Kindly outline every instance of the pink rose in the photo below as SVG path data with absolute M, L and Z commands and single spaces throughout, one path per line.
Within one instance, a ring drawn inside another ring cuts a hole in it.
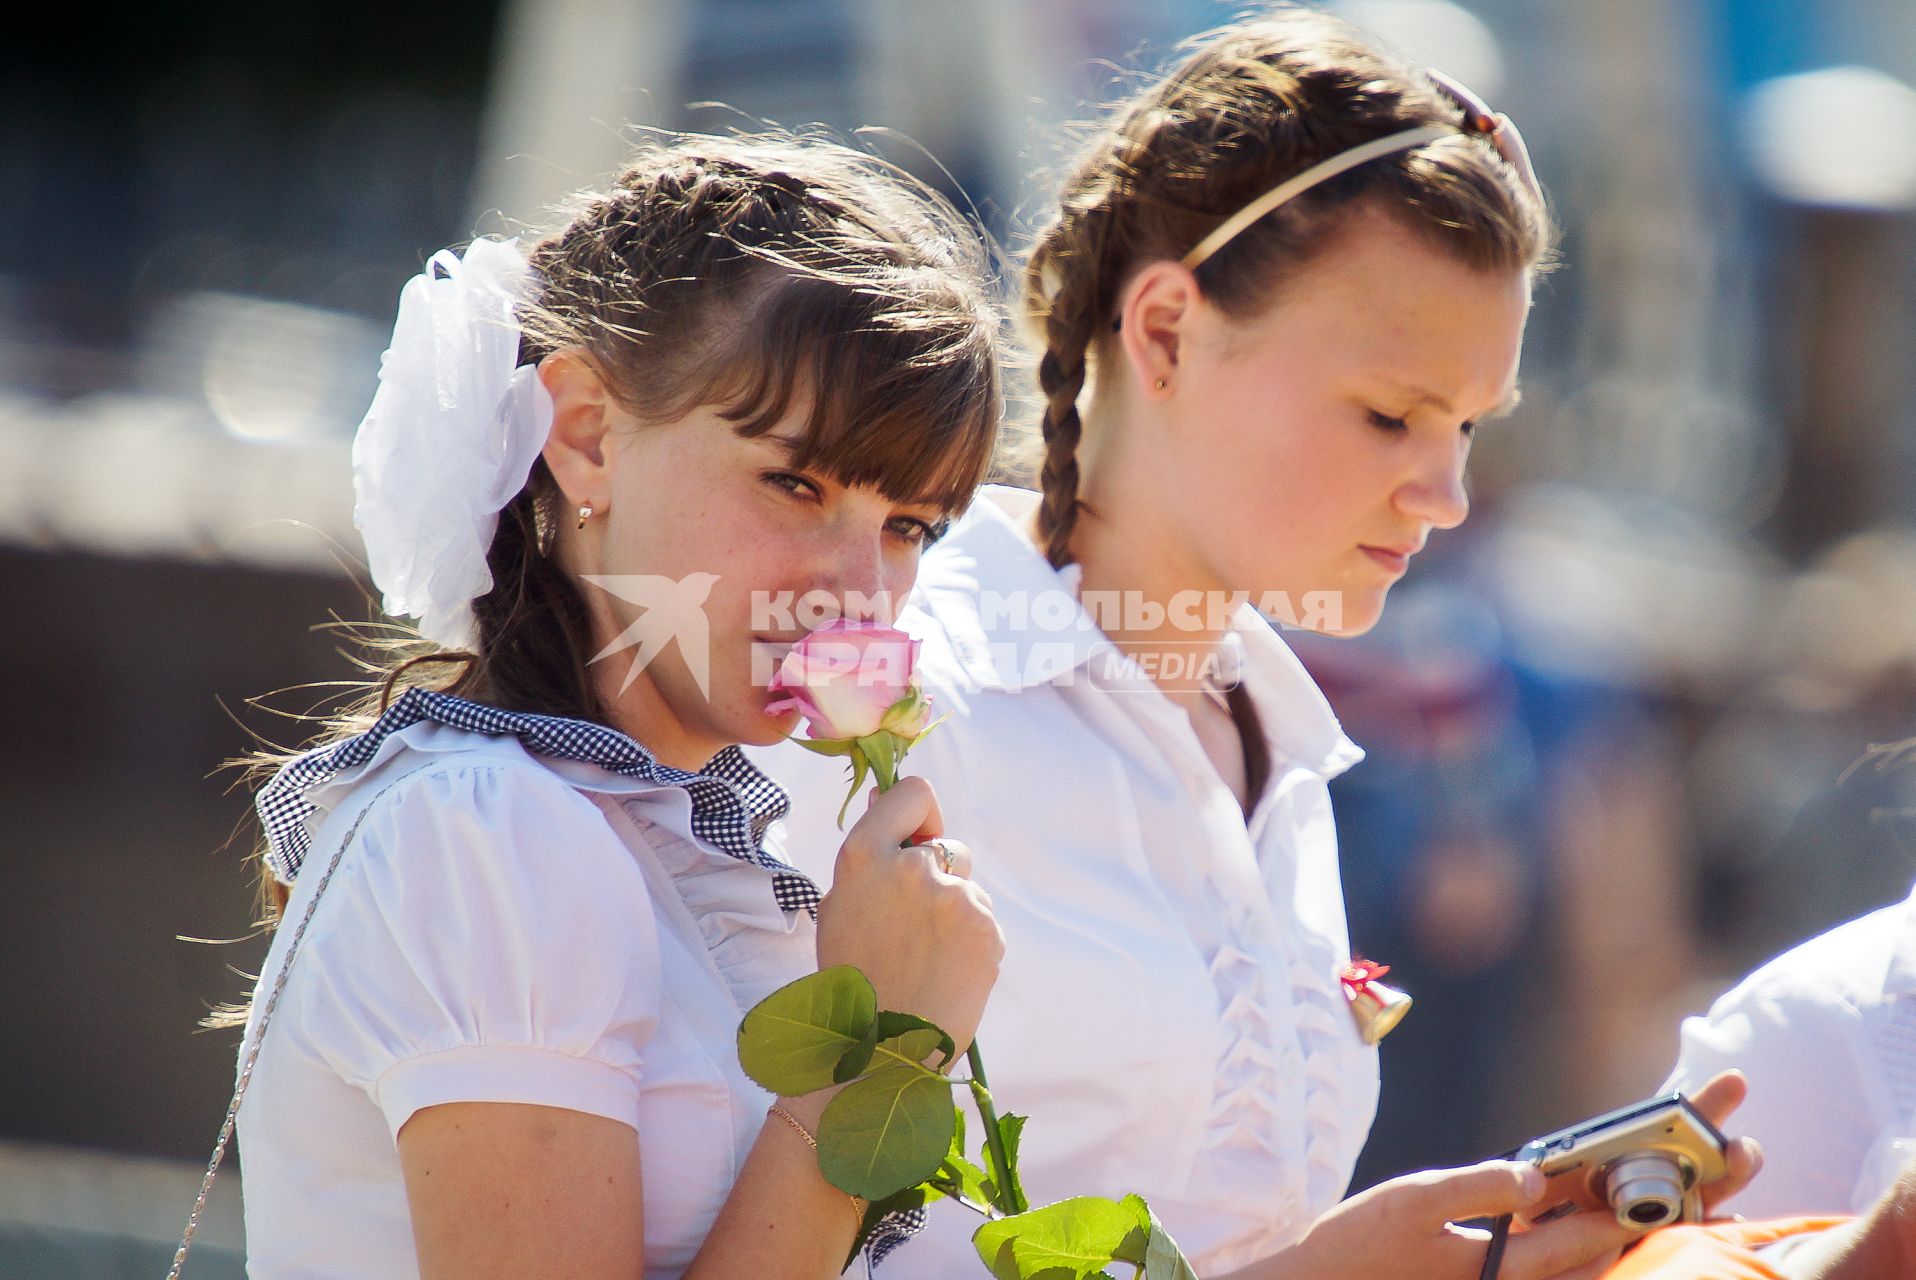
M 918 690 L 913 677 L 919 641 L 896 629 L 840 619 L 813 631 L 790 649 L 770 685 L 772 692 L 786 696 L 766 706 L 773 715 L 796 709 L 808 720 L 808 734 L 812 739 L 847 740 L 866 737 L 884 728 L 908 740 L 923 732 L 929 717 L 929 700 Z M 908 699 L 911 706 L 897 707 Z

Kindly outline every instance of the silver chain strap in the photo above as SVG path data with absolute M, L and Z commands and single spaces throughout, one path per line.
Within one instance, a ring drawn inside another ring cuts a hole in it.
M 292 935 L 273 987 L 263 1005 L 211 1158 L 166 1280 L 178 1280 L 207 1205 L 210 1192 L 234 1132 L 239 1110 L 260 1054 L 266 1030 L 282 994 L 295 956 L 303 941 L 318 904 L 355 835 L 377 800 L 404 777 L 383 787 L 359 813 L 330 860 Z

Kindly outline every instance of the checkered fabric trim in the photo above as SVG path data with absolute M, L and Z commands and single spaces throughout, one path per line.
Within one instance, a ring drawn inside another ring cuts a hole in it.
M 886 1215 L 877 1222 L 866 1242 L 864 1251 L 872 1267 L 878 1266 L 894 1249 L 907 1242 L 927 1225 L 928 1215 L 924 1207 L 907 1210 L 898 1210 Z
M 390 735 L 425 719 L 472 732 L 515 737 L 531 752 L 551 758 L 591 763 L 613 773 L 685 789 L 692 802 L 692 833 L 721 851 L 771 871 L 773 896 L 781 908 L 815 913 L 821 894 L 809 877 L 761 849 L 766 829 L 790 809 L 784 791 L 734 747 L 726 747 L 696 775 L 658 762 L 647 749 L 627 735 L 598 724 L 575 719 L 509 712 L 446 694 L 413 687 L 361 735 L 307 753 L 281 770 L 260 792 L 255 803 L 268 840 L 267 865 L 282 883 L 294 882 L 312 842 L 304 823 L 318 808 L 306 799 L 307 792 L 343 771 L 369 761 Z

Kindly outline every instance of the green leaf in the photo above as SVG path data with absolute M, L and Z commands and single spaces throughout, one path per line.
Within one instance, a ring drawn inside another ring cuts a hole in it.
M 935 1069 L 943 1071 L 955 1056 L 955 1044 L 951 1037 L 933 1023 L 913 1015 L 882 1010 L 877 1016 L 876 1032 L 881 1052 L 889 1052 L 905 1061 L 921 1063 L 935 1051 L 941 1054 L 941 1061 Z
M 1147 1234 L 1156 1221 L 1153 1214 L 1144 1198 L 1134 1192 L 1121 1198 L 1120 1205 L 1133 1215 L 1133 1219 Z
M 880 791 L 888 790 L 896 782 L 898 766 L 903 756 L 905 744 L 893 732 L 881 731 L 856 739 L 859 751 L 867 762 L 876 778 Z
M 909 741 L 908 746 L 914 746 L 933 730 L 951 718 L 952 713 L 947 712 L 928 723 L 920 732 Z
M 1140 1280 L 1198 1280 L 1193 1269 L 1173 1239 L 1142 1198 L 1134 1194 L 1125 1197 L 1124 1205 L 1140 1216 L 1148 1231 Z
M 1149 1232 L 1129 1206 L 1099 1197 L 1076 1197 L 1025 1213 L 984 1223 L 971 1237 L 978 1253 L 996 1280 L 1087 1280 L 1107 1273 L 1103 1269 L 1115 1261 L 1143 1265 Z
M 948 1195 L 966 1200 L 983 1209 L 989 1209 L 993 1202 L 988 1189 L 988 1179 L 984 1171 L 961 1154 L 948 1155 L 931 1181 Z
M 842 831 L 845 821 L 845 816 L 851 802 L 859 793 L 870 768 L 867 758 L 854 741 L 848 754 L 852 767 L 852 775 L 848 792 L 837 817 L 837 825 Z
M 880 1067 L 844 1088 L 826 1107 L 817 1131 L 820 1171 L 832 1185 L 868 1200 L 879 1200 L 927 1180 L 937 1171 L 949 1151 L 956 1115 L 947 1079 L 920 1066 L 894 1063 Z
M 793 736 L 790 740 L 800 746 L 815 753 L 826 756 L 849 756 L 854 748 L 853 741 L 848 739 L 816 739 Z
M 914 683 L 905 694 L 887 708 L 880 722 L 880 729 L 897 736 L 906 747 L 916 740 L 917 734 L 908 731 L 909 725 L 921 717 L 929 708 L 929 698 L 920 686 Z
M 833 1072 L 833 1083 L 848 1082 L 864 1074 L 879 1043 L 880 1021 L 875 1018 L 867 1027 L 862 1037 L 851 1048 L 847 1049 L 836 1065 Z
M 1148 1238 L 1142 1280 L 1199 1280 L 1195 1272 L 1172 1238 L 1161 1225 L 1154 1223 Z
M 1026 1117 L 1006 1112 L 999 1120 L 999 1128 L 1011 1185 L 1007 1199 L 1021 1211 L 1028 1208 L 1028 1202 L 1023 1189 L 1017 1166 L 1019 1144 Z
M 966 1153 L 966 1123 L 963 1110 L 954 1105 L 954 1130 L 950 1147 L 945 1159 L 929 1182 L 947 1196 L 967 1201 L 981 1211 L 989 1210 L 991 1201 L 984 1189 L 986 1182 L 985 1172 L 968 1159 Z
M 868 980 L 853 966 L 835 966 L 797 980 L 770 994 L 745 1015 L 738 1032 L 739 1063 L 753 1080 L 776 1095 L 798 1096 L 831 1086 L 838 1064 L 874 1024 L 877 1014 L 875 994 Z

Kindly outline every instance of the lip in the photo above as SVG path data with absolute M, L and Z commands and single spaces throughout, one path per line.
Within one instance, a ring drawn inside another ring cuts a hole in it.
M 1360 549 L 1375 562 L 1395 574 L 1400 575 L 1406 572 L 1410 559 L 1420 549 L 1415 547 L 1403 548 L 1386 548 L 1364 545 Z
M 798 639 L 778 639 L 755 634 L 750 640 L 754 663 L 769 663 L 771 670 L 776 671 L 783 663 L 786 657 L 796 644 Z

